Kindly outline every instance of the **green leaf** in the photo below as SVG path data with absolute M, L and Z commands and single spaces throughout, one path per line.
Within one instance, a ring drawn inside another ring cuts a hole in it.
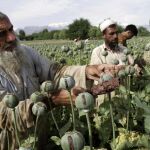
M 141 100 L 136 96 L 134 96 L 133 99 L 137 107 L 142 108 L 144 111 L 146 116 L 146 114 L 149 114 L 150 116 L 150 106 L 148 106 L 145 102 L 141 102 Z
M 122 94 L 126 94 L 127 92 L 127 88 L 126 90 L 125 86 L 121 85 L 119 86 L 119 90 Z
M 68 129 L 69 131 L 69 129 L 71 126 L 71 119 L 69 119 L 67 123 L 61 128 L 59 132 L 62 137 Z
M 60 140 L 60 138 L 56 136 L 52 136 L 51 138 L 52 142 L 53 140 L 56 145 L 60 145 L 61 138 Z
M 146 133 L 150 134 L 150 115 L 145 115 L 144 118 L 145 116 L 144 121 L 144 126 Z

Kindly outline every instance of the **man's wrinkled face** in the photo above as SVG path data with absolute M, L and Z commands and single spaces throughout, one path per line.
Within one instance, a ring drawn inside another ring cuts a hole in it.
M 13 26 L 8 18 L 3 18 L 5 19 L 0 19 L 0 51 L 13 51 L 14 48 L 16 48 L 17 44 L 16 36 L 13 29 Z
M 117 26 L 115 25 L 108 27 L 105 31 L 103 35 L 104 38 L 106 43 L 110 45 L 114 46 L 118 44 L 118 33 Z

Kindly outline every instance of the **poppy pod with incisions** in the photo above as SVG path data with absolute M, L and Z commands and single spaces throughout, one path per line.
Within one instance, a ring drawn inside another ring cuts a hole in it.
M 80 132 L 76 131 L 72 131 L 70 132 L 66 132 L 65 134 L 61 139 L 61 146 L 63 150 L 82 150 L 85 144 L 85 141 L 83 136 Z
M 65 89 L 69 90 L 74 87 L 75 83 L 75 81 L 73 77 L 68 75 L 63 76 L 60 80 L 59 84 L 59 88 Z
M 80 110 L 84 110 L 82 111 L 87 110 L 91 110 L 94 106 L 94 98 L 90 93 L 86 92 L 82 93 L 80 93 L 76 98 L 75 103 L 76 107 Z

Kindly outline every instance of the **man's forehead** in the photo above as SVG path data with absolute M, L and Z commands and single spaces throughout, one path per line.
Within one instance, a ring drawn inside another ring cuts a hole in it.
M 106 31 L 109 32 L 114 32 L 115 31 L 116 32 L 117 31 L 117 27 L 115 26 L 111 26 L 107 28 Z
M 3 18 L 5 19 L 0 19 L 0 31 L 6 30 L 12 26 L 12 25 L 9 19 L 7 18 Z

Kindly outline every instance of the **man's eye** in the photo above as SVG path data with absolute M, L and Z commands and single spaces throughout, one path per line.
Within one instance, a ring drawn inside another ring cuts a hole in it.
M 4 37 L 6 34 L 6 32 L 5 31 L 1 31 L 0 34 L 0 38 Z

